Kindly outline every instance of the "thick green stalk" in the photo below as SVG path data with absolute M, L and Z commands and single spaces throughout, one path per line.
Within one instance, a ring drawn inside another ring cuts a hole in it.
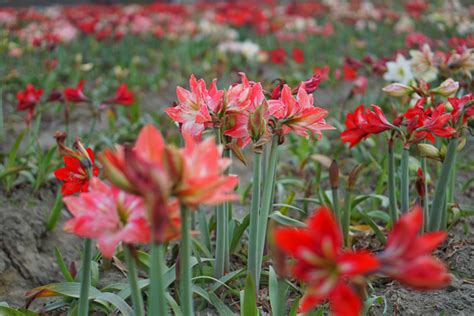
M 397 221 L 397 217 L 398 209 L 397 211 L 396 193 L 395 170 L 395 160 L 394 156 L 393 143 L 390 143 L 388 151 L 388 182 L 389 200 L 389 204 L 390 214 L 392 221 L 392 225 Z
M 405 147 L 402 152 L 401 165 L 400 174 L 401 172 L 401 180 L 400 184 L 401 184 L 400 190 L 401 200 L 401 209 L 402 213 L 404 213 L 408 211 L 409 207 L 409 150 Z
M 276 310 L 277 311 L 273 311 L 273 315 L 278 316 L 283 316 L 287 314 L 286 312 L 287 302 L 287 295 L 289 286 L 288 285 L 285 279 L 283 278 L 278 277 L 278 297 L 279 299 L 277 303 Z
M 182 204 L 181 209 L 181 221 L 182 219 L 181 228 L 181 235 L 180 266 L 180 281 L 181 307 L 183 315 L 190 316 L 194 315 L 192 295 L 192 272 L 190 263 L 191 255 L 191 239 L 189 217 L 189 212 Z
M 84 251 L 82 267 L 82 273 L 80 295 L 79 299 L 78 314 L 80 316 L 89 316 L 89 291 L 91 283 L 91 271 L 92 249 L 92 239 L 86 238 L 84 242 Z
M 257 280 L 257 247 L 258 225 L 258 221 L 260 209 L 260 204 L 262 160 L 262 154 L 254 152 L 253 167 L 252 192 L 252 197 L 250 213 L 249 234 L 248 259 L 248 270 L 251 274 L 253 280 Z
M 135 316 L 144 316 L 144 308 L 142 295 L 140 289 L 138 285 L 138 280 L 137 269 L 135 259 L 132 255 L 128 245 L 124 245 L 123 249 L 128 270 L 128 278 L 130 286 L 131 292 L 132 302 Z
M 339 208 L 339 193 L 338 188 L 333 188 L 331 189 L 332 193 L 333 207 L 335 217 L 340 228 L 341 224 L 341 216 Z
M 148 304 L 149 308 L 149 315 L 168 315 L 168 310 L 166 296 L 166 289 L 163 278 L 165 274 L 165 270 L 164 245 L 153 242 L 151 245 L 150 270 L 149 272 L 150 280 L 150 295 Z
M 272 140 L 268 168 L 266 175 L 266 180 L 263 185 L 263 189 L 261 207 L 258 220 L 257 245 L 257 253 L 256 277 L 255 286 L 258 290 L 263 257 L 264 247 L 265 246 L 268 218 L 272 206 L 273 190 L 274 192 L 276 170 L 278 158 L 278 137 L 274 136 Z
M 344 241 L 344 244 L 346 247 L 349 246 L 349 231 L 350 223 L 351 209 L 352 189 L 348 187 L 346 189 L 344 200 L 344 212 L 342 220 L 342 229 Z
M 446 196 L 446 191 L 449 180 L 450 173 L 455 163 L 456 154 L 458 143 L 458 138 L 452 138 L 449 142 L 446 155 L 444 160 L 439 178 L 437 183 L 436 188 L 430 211 L 430 228 L 432 231 L 440 229 L 443 216 L 446 211 L 445 203 L 444 203 Z
M 215 259 L 214 274 L 215 278 L 221 278 L 224 274 L 225 267 L 225 263 L 226 241 L 227 241 L 226 234 L 227 231 L 226 226 L 227 221 L 225 207 L 225 203 L 220 205 L 216 206 L 215 217 L 216 215 L 216 240 Z
M 423 178 L 424 186 L 424 191 L 425 193 L 423 197 L 423 219 L 424 217 L 423 231 L 427 231 L 429 226 L 429 202 L 428 189 L 427 176 L 428 172 L 427 163 L 427 159 L 423 157 L 422 159 L 421 157 L 421 166 L 423 174 L 424 180 Z

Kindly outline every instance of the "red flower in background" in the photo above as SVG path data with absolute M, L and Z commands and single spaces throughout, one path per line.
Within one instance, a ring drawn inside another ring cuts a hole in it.
M 351 148 L 372 134 L 377 134 L 390 129 L 394 127 L 386 118 L 381 109 L 377 105 L 372 105 L 373 111 L 368 108 L 366 110 L 364 105 L 360 105 L 353 113 L 347 113 L 345 125 L 346 129 L 341 134 L 341 142 L 349 142 Z
M 299 64 L 304 62 L 305 59 L 304 52 L 303 50 L 296 48 L 295 47 L 292 51 L 292 56 L 294 61 Z
M 405 45 L 410 48 L 415 48 L 413 47 L 422 48 L 424 44 L 428 44 L 430 47 L 432 44 L 432 40 L 428 37 L 422 33 L 416 32 L 412 32 L 407 35 L 405 41 Z
M 405 5 L 405 9 L 409 15 L 416 19 L 417 19 L 428 9 L 429 5 L 429 3 L 424 0 L 409 0 Z
M 361 300 L 347 283 L 352 279 L 374 271 L 380 266 L 376 257 L 369 253 L 364 251 L 343 250 L 341 232 L 329 209 L 325 207 L 321 207 L 307 220 L 308 228 L 278 228 L 275 232 L 275 245 L 289 256 L 295 259 L 295 263 L 293 267 L 293 276 L 306 284 L 306 291 L 300 303 L 299 312 L 306 312 L 329 299 L 331 311 L 335 315 L 359 315 L 362 305 Z
M 319 75 L 321 80 L 324 81 L 324 80 L 328 80 L 329 78 L 330 67 L 327 65 L 326 65 L 322 67 L 314 67 L 313 69 L 314 73 Z
M 116 91 L 114 98 L 113 98 L 105 102 L 107 103 L 114 104 L 118 104 L 126 106 L 133 104 L 134 100 L 134 93 L 128 90 L 128 87 L 126 83 L 124 83 L 119 86 Z
M 87 157 L 83 157 L 81 160 L 77 157 L 68 156 L 64 156 L 64 161 L 65 167 L 58 169 L 54 172 L 56 178 L 64 182 L 61 189 L 63 196 L 71 195 L 77 192 L 88 192 L 89 184 L 91 177 L 96 177 L 99 172 L 99 168 L 95 166 L 93 149 L 86 148 Z
M 28 111 L 28 115 L 27 120 L 28 124 L 30 122 L 33 116 L 36 105 L 40 102 L 40 99 L 43 93 L 43 89 L 37 89 L 31 84 L 27 84 L 25 90 L 17 92 L 16 97 L 18 101 L 16 108 L 19 111 Z
M 351 91 L 354 95 L 363 94 L 364 94 L 366 90 L 368 85 L 368 81 L 367 77 L 363 76 L 358 76 L 353 82 L 354 84 Z
M 421 207 L 417 205 L 411 211 L 400 218 L 389 235 L 385 250 L 378 257 L 381 263 L 381 271 L 390 277 L 395 279 L 411 287 L 422 290 L 442 288 L 450 284 L 451 278 L 445 266 L 430 254 L 446 237 L 446 232 L 434 232 L 426 233 L 420 236 L 418 233 L 423 223 L 423 211 Z
M 349 64 L 345 63 L 343 66 L 343 80 L 348 81 L 352 81 L 356 79 L 358 74 L 357 73 L 357 69 L 353 67 L 352 68 Z
M 84 82 L 83 80 L 80 80 L 78 84 L 75 88 L 71 88 L 69 87 L 64 89 L 64 95 L 66 100 L 70 102 L 87 102 L 89 99 L 85 96 L 83 92 Z
M 278 48 L 271 51 L 270 52 L 270 61 L 273 63 L 277 64 L 281 64 L 285 62 L 286 60 L 286 53 L 285 49 L 281 48 Z

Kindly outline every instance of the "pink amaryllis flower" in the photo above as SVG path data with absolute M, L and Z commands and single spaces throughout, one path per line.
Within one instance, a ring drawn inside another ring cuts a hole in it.
M 182 167 L 181 178 L 174 192 L 176 196 L 181 202 L 189 207 L 194 208 L 201 204 L 210 205 L 214 205 L 222 203 L 226 201 L 237 200 L 239 196 L 233 191 L 238 183 L 238 177 L 233 175 L 224 175 L 225 171 L 231 163 L 230 159 L 222 157 L 223 146 L 217 146 L 213 138 L 208 138 L 200 142 L 196 142 L 191 135 L 185 133 L 185 147 L 181 149 Z
M 134 93 L 129 90 L 128 89 L 128 85 L 125 83 L 119 86 L 116 91 L 115 96 L 107 101 L 105 102 L 108 104 L 117 104 L 127 106 L 133 104 L 134 100 Z
M 265 102 L 265 98 L 261 84 L 249 80 L 244 73 L 240 73 L 241 79 L 241 83 L 232 85 L 227 92 L 226 97 L 227 102 L 224 115 L 224 135 L 234 138 L 239 146 L 243 148 L 250 142 L 249 126 L 249 121 L 250 113 L 254 112 L 260 105 Z
M 359 143 L 359 142 L 373 134 L 377 134 L 390 129 L 394 128 L 394 125 L 389 122 L 386 118 L 379 106 L 372 105 L 373 110 L 367 108 L 367 110 L 363 104 L 356 108 L 354 112 L 347 114 L 345 123 L 346 129 L 341 134 L 341 142 L 349 142 L 351 148 Z
M 16 97 L 18 101 L 16 108 L 19 111 L 28 111 L 27 123 L 29 123 L 33 117 L 34 111 L 36 107 L 39 102 L 44 90 L 37 88 L 31 84 L 27 84 L 25 90 L 17 92 Z
M 295 278 L 305 283 L 306 290 L 299 307 L 299 312 L 303 313 L 312 309 L 326 300 L 330 301 L 330 308 L 334 315 L 359 315 L 362 307 L 361 300 L 348 284 L 351 279 L 363 277 L 365 274 L 373 272 L 379 267 L 379 262 L 375 256 L 365 251 L 343 250 L 341 231 L 332 215 L 331 211 L 325 207 L 321 207 L 307 221 L 308 228 L 279 228 L 275 230 L 275 245 L 289 256 L 295 259 L 292 273 Z
M 202 79 L 197 80 L 195 76 L 191 74 L 190 81 L 190 91 L 178 86 L 176 91 L 178 100 L 179 103 L 176 106 L 168 108 L 164 111 L 176 122 L 182 124 L 182 131 L 189 133 L 199 140 L 205 128 L 212 125 L 212 120 L 210 112 L 218 112 L 221 106 L 224 92 L 216 88 L 216 80 L 213 80 L 208 89 L 204 80 Z
M 419 236 L 419 231 L 423 224 L 423 211 L 421 207 L 417 205 L 412 210 L 401 217 L 395 225 L 388 238 L 385 250 L 378 257 L 381 263 L 381 271 L 388 276 L 397 280 L 404 284 L 416 289 L 424 290 L 441 288 L 450 284 L 451 278 L 444 264 L 432 256 L 431 253 L 446 237 L 446 232 L 429 232 Z
M 86 102 L 90 100 L 85 96 L 85 95 L 83 91 L 84 85 L 84 81 L 80 80 L 76 87 L 74 88 L 69 87 L 64 89 L 64 95 L 65 99 L 69 102 L 73 102 L 77 103 L 82 102 Z
M 318 107 L 313 106 L 313 96 L 307 93 L 305 84 L 303 82 L 299 87 L 296 99 L 292 94 L 291 89 L 288 85 L 284 85 L 282 91 L 280 100 L 269 100 L 269 111 L 281 122 L 283 134 L 287 134 L 293 131 L 297 134 L 303 136 L 308 136 L 308 130 L 322 137 L 321 130 L 327 130 L 334 129 L 334 127 L 326 123 L 325 119 L 328 115 L 328 111 Z
M 82 237 L 97 239 L 99 249 L 106 259 L 112 257 L 118 244 L 122 242 L 130 244 L 142 244 L 150 242 L 150 229 L 146 215 L 146 211 L 143 200 L 138 196 L 127 193 L 117 188 L 110 186 L 96 178 L 93 178 L 90 183 L 89 192 L 82 193 L 78 196 L 70 196 L 63 199 L 66 206 L 73 216 L 65 225 L 66 231 Z

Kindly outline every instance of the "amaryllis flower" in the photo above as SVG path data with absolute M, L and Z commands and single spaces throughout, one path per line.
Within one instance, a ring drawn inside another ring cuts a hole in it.
M 378 257 L 381 263 L 381 271 L 388 276 L 397 280 L 404 284 L 417 289 L 436 289 L 444 287 L 450 284 L 451 278 L 444 264 L 432 256 L 431 253 L 446 237 L 446 232 L 432 232 L 419 235 L 419 231 L 423 224 L 423 211 L 421 207 L 417 205 L 409 212 L 403 215 L 398 221 L 389 235 L 385 249 Z
M 27 122 L 30 122 L 33 116 L 36 105 L 40 102 L 40 99 L 43 93 L 43 89 L 39 89 L 35 88 L 32 84 L 27 84 L 25 90 L 17 92 L 16 97 L 18 101 L 16 108 L 19 111 L 28 111 L 28 115 Z
M 128 90 L 128 86 L 125 83 L 120 85 L 117 89 L 114 97 L 106 102 L 106 103 L 111 104 L 118 104 L 126 106 L 133 104 L 134 100 L 134 93 Z
M 464 109 L 467 104 L 474 101 L 474 95 L 472 94 L 467 94 L 460 98 L 455 97 L 453 98 L 449 98 L 448 100 L 453 109 L 451 113 L 453 122 L 454 125 L 458 120 L 464 110 L 464 115 L 462 119 L 462 124 L 466 124 L 467 121 L 474 118 L 474 105 L 469 106 L 465 111 Z
M 205 128 L 212 125 L 212 119 L 209 111 L 215 112 L 219 111 L 222 103 L 223 91 L 216 88 L 216 80 L 213 80 L 208 89 L 206 88 L 206 84 L 203 79 L 197 80 L 195 76 L 191 74 L 190 81 L 190 87 L 191 91 L 186 90 L 178 86 L 176 91 L 178 100 L 177 106 L 168 108 L 164 111 L 176 122 L 182 124 L 182 131 L 192 134 L 196 139 L 200 138 Z
M 122 242 L 130 244 L 142 244 L 150 242 L 150 228 L 147 220 L 144 202 L 141 197 L 124 192 L 117 188 L 110 186 L 96 178 L 90 181 L 89 192 L 82 193 L 78 196 L 69 196 L 62 199 L 73 217 L 65 225 L 65 230 L 81 237 L 97 239 L 99 249 L 104 256 L 108 258 L 112 257 L 118 244 Z
M 351 89 L 352 94 L 357 95 L 364 94 L 366 90 L 368 85 L 368 81 L 367 77 L 363 76 L 358 76 L 353 82 L 354 84 L 352 90 Z
M 444 104 L 441 104 L 436 107 L 430 107 L 426 109 L 424 108 L 425 98 L 420 98 L 413 108 L 408 109 L 404 116 L 406 120 L 407 130 L 409 136 L 407 141 L 410 143 L 418 143 L 426 139 L 432 142 L 436 141 L 434 136 L 445 138 L 449 138 L 457 131 L 452 127 L 447 124 L 453 119 L 451 113 L 446 113 Z
M 89 100 L 84 94 L 83 89 L 84 85 L 84 81 L 80 80 L 76 87 L 74 88 L 69 87 L 64 89 L 64 96 L 67 101 L 72 102 L 86 102 Z
M 308 94 L 304 82 L 299 87 L 296 99 L 292 96 L 291 88 L 287 85 L 284 85 L 280 100 L 269 100 L 269 110 L 275 118 L 276 118 L 281 122 L 283 134 L 287 134 L 293 131 L 297 134 L 303 136 L 308 136 L 308 131 L 309 131 L 321 136 L 321 130 L 335 129 L 332 126 L 326 123 L 325 119 L 328 114 L 326 110 L 313 106 L 313 96 Z
M 305 59 L 304 52 L 303 50 L 296 48 L 295 47 L 292 51 L 292 56 L 294 61 L 299 64 L 303 63 Z
M 98 177 L 99 169 L 95 164 L 93 149 L 87 148 L 85 153 L 78 156 L 64 156 L 64 161 L 65 167 L 58 169 L 54 172 L 55 176 L 58 180 L 64 181 L 61 190 L 63 196 L 70 195 L 79 192 L 87 192 L 89 188 L 89 184 L 92 177 Z
M 368 273 L 374 272 L 379 267 L 379 263 L 376 257 L 365 251 L 343 250 L 341 231 L 332 215 L 331 211 L 325 207 L 321 207 L 307 220 L 308 228 L 279 228 L 275 230 L 275 245 L 289 256 L 295 259 L 295 263 L 293 267 L 293 276 L 305 284 L 305 293 L 300 303 L 299 311 L 303 313 L 308 311 L 329 299 L 331 311 L 336 315 L 359 315 L 362 305 L 361 300 L 348 284 L 352 278 L 361 277 Z
M 395 127 L 387 120 L 379 106 L 372 105 L 373 110 L 367 108 L 366 110 L 364 105 L 360 105 L 353 113 L 347 113 L 345 124 L 346 128 L 341 134 L 341 142 L 349 142 L 351 148 L 372 134 L 377 134 Z
M 238 177 L 233 175 L 228 176 L 223 174 L 230 164 L 231 160 L 227 158 L 222 158 L 222 153 L 223 147 L 216 144 L 213 138 L 207 138 L 201 142 L 197 142 L 188 134 L 184 134 L 185 142 L 185 146 L 181 151 L 183 165 L 182 168 L 181 178 L 174 192 L 176 196 L 181 202 L 189 207 L 194 208 L 200 204 L 211 205 L 219 204 L 224 202 L 238 199 L 238 195 L 233 190 L 238 183 Z
M 237 140 L 238 145 L 241 147 L 245 147 L 250 141 L 249 129 L 248 126 L 250 113 L 256 110 L 265 100 L 265 98 L 261 84 L 249 80 L 244 73 L 240 73 L 242 83 L 232 85 L 228 90 L 226 96 L 226 107 L 224 117 L 224 134 Z
M 285 62 L 286 58 L 286 52 L 284 48 L 278 48 L 271 51 L 270 52 L 270 61 L 273 63 L 278 64 L 282 64 Z
M 307 93 L 310 94 L 314 93 L 319 86 L 319 83 L 320 85 L 322 79 L 320 75 L 317 73 L 315 73 L 315 74 L 305 81 L 301 83 L 294 89 L 293 89 L 292 93 L 296 94 L 297 93 L 301 85 L 304 84 L 304 87 Z

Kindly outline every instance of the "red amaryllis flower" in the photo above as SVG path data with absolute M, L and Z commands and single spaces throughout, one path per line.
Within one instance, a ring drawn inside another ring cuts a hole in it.
M 293 97 L 291 89 L 286 83 L 283 88 L 280 100 L 268 100 L 270 114 L 271 113 L 281 122 L 282 126 L 283 134 L 287 134 L 293 131 L 297 134 L 303 136 L 308 136 L 308 130 L 322 137 L 321 130 L 335 129 L 332 126 L 326 123 L 325 119 L 329 112 L 321 108 L 313 106 L 313 96 L 308 94 L 304 82 L 299 87 L 296 99 Z
M 284 48 L 278 48 L 271 51 L 270 52 L 270 61 L 273 63 L 278 64 L 282 64 L 285 62 L 286 58 L 286 52 Z
M 313 69 L 314 73 L 320 76 L 320 78 L 322 81 L 330 79 L 329 78 L 330 69 L 329 65 L 324 65 L 326 66 L 318 67 L 314 67 Z
M 355 95 L 364 94 L 366 90 L 368 85 L 368 81 L 367 77 L 363 76 L 359 76 L 354 80 L 353 84 L 354 83 L 352 90 L 352 93 Z
M 360 299 L 347 283 L 352 279 L 374 271 L 380 266 L 376 257 L 365 251 L 342 250 L 342 234 L 329 209 L 325 207 L 321 207 L 307 220 L 308 228 L 279 228 L 275 230 L 275 245 L 289 256 L 295 258 L 295 264 L 293 268 L 293 276 L 306 284 L 306 290 L 299 307 L 300 312 L 306 312 L 325 301 L 329 299 L 331 311 L 336 315 L 359 315 L 362 305 Z
M 134 93 L 128 90 L 128 87 L 126 83 L 124 83 L 119 86 L 116 91 L 114 98 L 110 99 L 111 100 L 106 101 L 106 103 L 111 104 L 118 104 L 126 106 L 133 104 L 134 100 Z
M 84 81 L 82 80 L 81 79 L 75 88 L 71 88 L 69 87 L 64 89 L 64 95 L 66 100 L 70 102 L 87 102 L 89 99 L 83 94 Z
M 234 189 L 238 182 L 238 177 L 234 175 L 226 176 L 224 172 L 230 164 L 231 160 L 227 158 L 222 158 L 222 153 L 223 147 L 216 145 L 213 138 L 208 138 L 201 142 L 195 142 L 191 135 L 184 133 L 185 143 L 185 147 L 180 151 L 183 163 L 181 177 L 179 183 L 174 191 L 180 202 L 192 208 L 194 208 L 200 204 L 213 205 L 219 204 L 224 202 L 238 199 L 238 195 L 234 193 Z
M 420 229 L 423 223 L 423 211 L 421 207 L 417 205 L 409 212 L 400 218 L 389 235 L 385 250 L 378 257 L 381 263 L 381 271 L 390 277 L 395 279 L 408 286 L 418 289 L 436 289 L 444 287 L 450 284 L 451 278 L 444 264 L 439 261 L 430 254 L 446 237 L 446 232 L 432 232 L 418 235 Z
M 452 120 L 452 113 L 446 113 L 444 104 L 441 104 L 436 107 L 429 107 L 428 109 L 424 109 L 425 98 L 421 98 L 415 105 L 413 108 L 408 109 L 404 116 L 406 120 L 407 132 L 411 135 L 407 138 L 409 143 L 418 143 L 425 139 L 434 142 L 435 140 L 435 135 L 439 137 L 449 138 L 457 131 L 452 127 L 447 124 Z
M 455 124 L 459 118 L 464 109 L 465 105 L 469 102 L 470 102 L 474 101 L 474 95 L 472 94 L 467 94 L 460 98 L 448 98 L 449 103 L 450 103 L 453 108 L 452 113 L 451 111 L 452 119 L 452 123 Z M 462 124 L 466 124 L 468 120 L 473 119 L 474 117 L 474 105 L 471 105 L 465 110 L 464 115 L 462 120 Z
M 107 258 L 112 257 L 118 244 L 122 242 L 130 244 L 142 244 L 150 242 L 150 227 L 147 220 L 145 204 L 141 197 L 124 192 L 117 188 L 110 186 L 96 178 L 90 180 L 89 191 L 78 196 L 69 196 L 64 198 L 63 201 L 73 216 L 65 225 L 65 230 L 78 236 L 97 239 L 100 252 Z
M 346 129 L 341 134 L 341 142 L 349 142 L 351 148 L 359 143 L 359 142 L 373 134 L 377 134 L 395 127 L 390 123 L 389 123 L 379 106 L 372 105 L 373 111 L 368 108 L 366 110 L 364 105 L 360 105 L 353 113 L 348 113 L 346 117 L 346 123 L 345 121 Z
M 345 63 L 343 66 L 343 80 L 348 81 L 352 81 L 356 79 L 358 74 L 356 69 L 350 66 L 349 64 Z
M 196 139 L 200 139 L 201 135 L 205 128 L 212 124 L 212 119 L 209 111 L 218 112 L 221 106 L 223 94 L 223 90 L 217 90 L 216 83 L 214 79 L 207 89 L 204 79 L 197 80 L 195 76 L 191 74 L 190 81 L 190 85 L 191 91 L 186 90 L 181 87 L 177 87 L 176 91 L 178 100 L 179 102 L 177 106 L 168 108 L 164 111 L 176 122 L 182 124 L 182 131 L 193 135 Z
M 304 88 L 307 93 L 310 94 L 314 93 L 319 86 L 319 83 L 320 85 L 322 79 L 320 75 L 317 73 L 315 73 L 315 74 L 305 81 L 301 83 L 296 87 L 298 88 L 293 89 L 292 93 L 296 94 L 298 91 L 301 85 L 304 83 Z
M 27 84 L 25 90 L 17 92 L 16 97 L 18 102 L 16 107 L 18 111 L 28 111 L 28 115 L 27 122 L 30 122 L 33 116 L 36 105 L 40 102 L 40 99 L 43 93 L 43 89 L 37 89 L 31 84 Z
M 296 48 L 295 47 L 292 51 L 292 56 L 294 61 L 299 64 L 303 63 L 305 59 L 304 52 L 303 50 Z
M 64 181 L 61 190 L 63 196 L 71 195 L 77 192 L 87 192 L 88 190 L 91 177 L 95 177 L 99 174 L 99 169 L 94 162 L 94 154 L 91 148 L 86 148 L 87 156 L 80 160 L 78 157 L 64 156 L 65 167 L 58 169 L 54 172 L 55 176 L 58 180 Z

